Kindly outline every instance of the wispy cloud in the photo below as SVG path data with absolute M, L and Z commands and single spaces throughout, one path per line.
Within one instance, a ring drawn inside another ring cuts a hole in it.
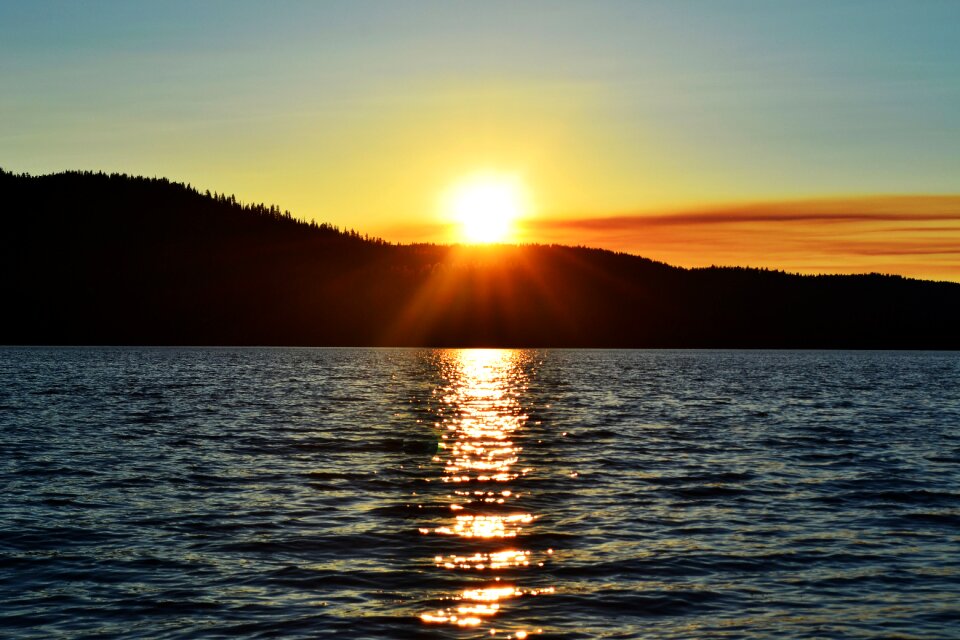
M 809 273 L 840 273 L 876 271 L 926 278 L 960 280 L 960 195 L 929 196 L 925 195 L 842 198 L 755 203 L 733 206 L 711 207 L 663 213 L 640 213 L 633 215 L 571 217 L 527 220 L 522 227 L 523 241 L 569 243 L 602 247 L 634 253 L 682 266 L 746 265 Z
M 528 221 L 529 228 L 633 230 L 653 226 L 719 225 L 740 223 L 853 222 L 887 222 L 960 221 L 960 196 L 898 196 L 862 198 L 805 200 L 784 202 L 753 203 L 736 206 L 715 207 L 660 214 L 639 214 L 631 215 L 544 219 Z

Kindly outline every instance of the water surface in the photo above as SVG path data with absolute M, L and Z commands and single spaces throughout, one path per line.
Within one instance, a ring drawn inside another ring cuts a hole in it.
M 7 349 L 0 351 L 0 636 L 31 638 L 62 637 L 641 638 L 957 637 L 960 633 L 960 361 L 958 353 L 849 352 L 283 349 Z

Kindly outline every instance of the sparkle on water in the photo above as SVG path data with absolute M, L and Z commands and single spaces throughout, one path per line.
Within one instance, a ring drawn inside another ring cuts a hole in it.
M 514 442 L 529 418 L 515 396 L 526 384 L 520 352 L 503 350 L 460 350 L 444 361 L 448 385 L 439 390 L 442 420 L 434 425 L 440 433 L 440 453 L 432 460 L 442 466 L 440 481 L 459 486 L 446 496 L 452 513 L 441 526 L 419 528 L 420 534 L 454 536 L 463 541 L 460 552 L 434 558 L 434 566 L 446 570 L 488 573 L 510 568 L 530 568 L 531 550 L 513 547 L 492 550 L 470 546 L 475 540 L 482 544 L 501 539 L 521 541 L 525 527 L 535 522 L 537 516 L 522 508 L 522 494 L 503 487 L 532 470 L 520 467 L 522 448 Z M 488 586 L 465 589 L 457 595 L 448 596 L 453 604 L 421 614 L 421 619 L 427 624 L 449 624 L 461 627 L 477 627 L 501 612 L 501 602 L 519 597 L 554 593 L 554 587 L 536 588 L 500 584 L 501 578 L 497 575 Z M 524 638 L 540 629 L 505 628 L 502 624 L 499 629 L 491 627 L 490 635 L 510 638 Z

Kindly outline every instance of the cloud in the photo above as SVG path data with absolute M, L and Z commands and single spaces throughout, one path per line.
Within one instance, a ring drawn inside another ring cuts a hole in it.
M 636 214 L 632 215 L 545 219 L 529 221 L 527 225 L 532 229 L 634 230 L 657 226 L 690 226 L 736 224 L 836 222 L 897 222 L 952 221 L 960 223 L 960 196 L 901 196 L 806 200 L 783 202 L 753 203 L 736 206 L 713 207 L 659 214 Z
M 681 266 L 740 265 L 772 268 L 805 273 L 844 273 L 874 271 L 917 277 L 960 281 L 960 195 L 932 196 L 925 195 L 840 198 L 740 204 L 669 212 L 611 216 L 588 216 L 530 220 L 523 223 L 523 240 L 597 246 L 633 253 Z

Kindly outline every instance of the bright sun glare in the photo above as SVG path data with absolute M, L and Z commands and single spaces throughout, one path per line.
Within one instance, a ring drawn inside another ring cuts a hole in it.
M 526 214 L 527 203 L 526 192 L 518 178 L 509 175 L 485 174 L 467 179 L 457 184 L 449 192 L 446 205 L 447 212 L 460 226 L 460 235 L 466 243 L 487 243 L 506 241 L 512 234 L 514 221 Z

